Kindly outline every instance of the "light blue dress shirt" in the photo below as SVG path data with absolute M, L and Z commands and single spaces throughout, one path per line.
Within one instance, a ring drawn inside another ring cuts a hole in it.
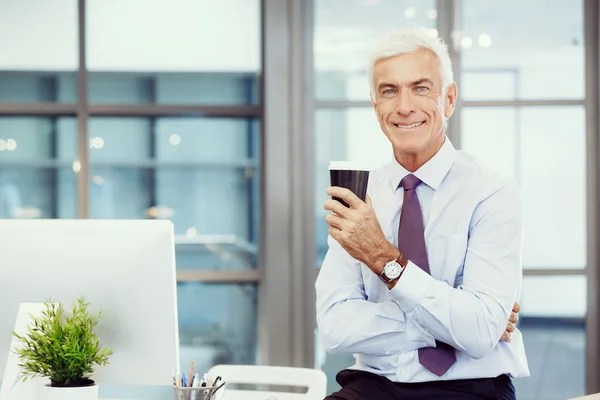
M 414 173 L 423 183 L 416 188 L 424 219 L 425 237 L 431 276 L 410 261 L 392 291 L 366 266 L 350 256 L 335 239 L 328 238 L 329 248 L 316 282 L 317 300 L 317 322 L 322 342 L 329 353 L 353 353 L 357 363 L 352 368 L 376 373 L 396 382 L 413 382 L 490 377 L 507 374 L 513 377 L 530 376 L 520 330 L 516 330 L 509 343 L 499 340 L 506 328 L 513 305 L 520 297 L 522 278 L 522 249 L 523 227 L 520 194 L 517 184 L 496 174 L 468 154 L 455 150 L 447 137 L 437 154 Z M 399 183 L 409 172 L 394 160 L 370 174 L 368 192 L 381 227 L 388 241 L 396 246 L 403 196 Z M 457 362 L 440 378 L 419 364 L 417 350 L 422 347 L 434 347 L 436 338 L 457 348 Z

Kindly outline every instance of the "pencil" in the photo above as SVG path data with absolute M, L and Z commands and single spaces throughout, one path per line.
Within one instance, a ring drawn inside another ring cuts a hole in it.
M 192 387 L 192 383 L 193 379 L 192 378 L 194 375 L 195 361 L 192 361 L 190 367 L 189 375 L 190 379 L 188 386 L 191 387 Z

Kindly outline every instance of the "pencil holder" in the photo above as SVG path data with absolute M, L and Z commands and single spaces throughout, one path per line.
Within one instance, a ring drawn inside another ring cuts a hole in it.
M 224 385 L 217 385 L 219 386 L 205 387 L 180 387 L 174 386 L 174 400 L 218 400 L 223 398 L 223 394 L 225 391 Z

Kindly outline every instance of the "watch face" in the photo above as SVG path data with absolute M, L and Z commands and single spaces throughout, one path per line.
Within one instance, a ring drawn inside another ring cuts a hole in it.
M 385 266 L 384 271 L 386 278 L 390 280 L 397 279 L 400 275 L 402 271 L 402 266 L 396 262 L 395 261 L 390 263 L 389 263 Z

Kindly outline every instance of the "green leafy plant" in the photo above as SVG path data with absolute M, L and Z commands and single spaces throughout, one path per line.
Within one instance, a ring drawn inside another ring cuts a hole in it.
M 54 303 L 50 300 L 44 303 L 45 308 L 39 317 L 32 316 L 32 321 L 27 327 L 27 332 L 22 336 L 13 331 L 13 335 L 21 342 L 22 346 L 13 350 L 19 357 L 19 365 L 24 380 L 36 377 L 48 377 L 51 381 L 51 386 L 66 387 L 88 386 L 95 384 L 91 378 L 95 365 L 102 366 L 107 365 L 109 357 L 114 352 L 110 349 L 101 348 L 99 337 L 94 331 L 102 316 L 102 311 L 93 316 L 88 310 L 89 305 L 83 296 L 73 302 L 72 316 L 66 316 L 62 303 Z

